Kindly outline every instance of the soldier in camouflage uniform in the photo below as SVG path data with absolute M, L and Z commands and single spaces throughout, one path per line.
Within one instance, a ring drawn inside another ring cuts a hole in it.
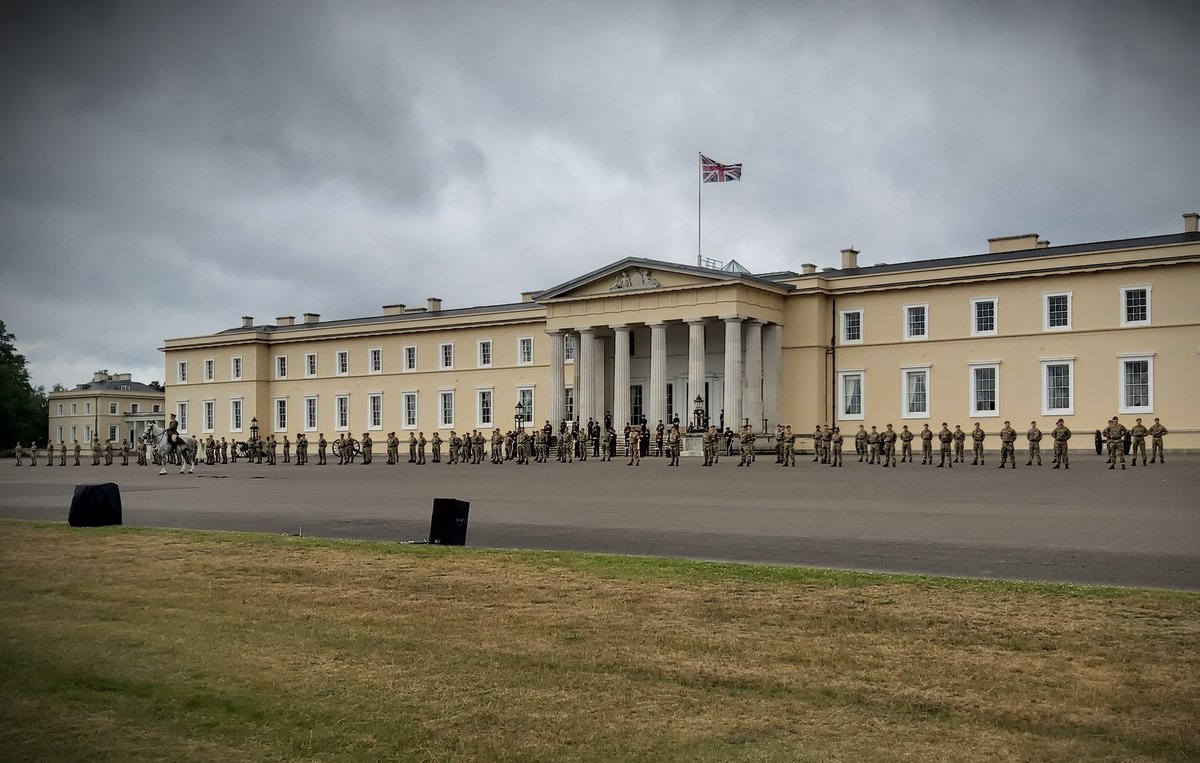
M 923 456 L 922 465 L 932 465 L 933 457 L 932 445 L 934 434 L 930 429 L 928 424 L 925 424 L 920 434 L 922 445 L 922 450 Z
M 981 428 L 980 423 L 976 422 L 974 428 L 971 433 L 974 457 L 972 465 L 985 465 L 984 454 L 984 447 L 983 445 L 986 434 Z
M 823 452 L 825 457 L 822 463 L 827 463 L 831 455 L 832 430 L 829 424 L 823 427 L 822 440 L 822 444 Z
M 1155 463 L 1156 455 L 1162 463 L 1166 463 L 1163 451 L 1163 436 L 1169 433 L 1166 427 L 1160 424 L 1160 418 L 1155 418 L 1153 424 L 1148 431 L 1152 438 L 1151 456 L 1150 463 Z
M 833 427 L 832 430 L 830 467 L 842 467 L 843 438 L 838 427 Z
M 628 448 L 630 459 L 626 466 L 640 466 L 640 440 L 642 436 L 639 428 L 631 428 L 629 436 L 629 444 Z
M 941 462 L 937 465 L 939 469 L 945 466 L 951 468 L 953 464 L 952 451 L 953 434 L 949 428 L 947 423 L 943 421 L 942 428 L 937 435 L 940 443 L 940 450 Z M 929 461 L 932 462 L 932 454 Z
M 327 465 L 327 453 L 328 443 L 323 433 L 319 433 L 318 445 L 318 465 Z M 296 441 L 297 457 L 299 459 L 300 438 L 299 434 Z
M 1144 439 L 1149 430 L 1142 423 L 1142 418 L 1137 418 L 1134 426 L 1128 431 L 1132 438 L 1131 449 L 1131 466 L 1136 466 L 1138 453 L 1140 452 L 1142 458 L 1143 466 L 1146 466 L 1146 455 Z
M 452 465 L 458 463 L 461 446 L 461 441 L 456 432 L 452 430 L 449 437 L 448 458 L 447 464 Z
M 882 466 L 886 467 L 889 466 L 895 467 L 896 463 L 895 446 L 897 435 L 893 429 L 893 425 L 889 423 L 886 426 L 885 430 L 880 436 L 880 440 L 882 460 Z
M 710 426 L 704 432 L 702 436 L 702 449 L 704 460 L 702 465 L 706 467 L 712 466 L 717 446 L 716 440 L 715 427 Z
M 1037 426 L 1036 421 L 1031 421 L 1031 427 L 1026 434 L 1029 446 L 1027 466 L 1031 466 L 1035 458 L 1038 466 L 1042 465 L 1041 457 L 1040 442 L 1042 438 L 1042 432 Z
M 670 459 L 669 466 L 679 466 L 681 451 L 681 438 L 678 426 L 673 425 L 669 431 L 667 437 L 667 447 L 669 451 Z
M 753 438 L 754 436 L 750 426 L 743 426 L 740 431 L 739 441 L 740 447 L 739 451 L 740 459 L 738 466 L 750 466 L 752 462 Z
M 1051 434 L 1054 441 L 1054 469 L 1060 468 L 1060 464 L 1064 469 L 1069 469 L 1068 442 L 1072 435 L 1071 430 L 1065 426 L 1064 419 L 1061 418 L 1057 420 L 1055 428 Z
M 954 458 L 955 462 L 963 463 L 965 461 L 964 450 L 964 445 L 966 434 L 962 429 L 960 425 L 956 425 L 953 432 L 954 448 Z
M 786 426 L 784 432 L 783 457 L 784 455 L 783 467 L 795 467 L 795 445 L 797 437 L 792 431 L 790 426 Z
M 813 462 L 824 461 L 823 454 L 823 428 L 819 425 L 815 427 L 813 436 L 814 452 Z
M 875 426 L 872 426 L 870 431 L 867 435 L 866 444 L 868 455 L 868 459 L 867 463 L 874 465 L 877 461 L 879 449 L 879 435 Z
M 784 459 L 783 444 L 784 440 L 784 425 L 780 424 L 777 424 L 775 435 L 776 463 L 778 464 L 782 464 Z
M 1123 446 L 1123 441 L 1127 431 L 1125 427 L 1119 423 L 1118 417 L 1113 417 L 1108 428 L 1105 433 L 1108 445 L 1110 470 L 1114 469 L 1118 458 L 1120 462 L 1122 471 L 1125 469 L 1125 458 Z
M 999 434 L 1001 441 L 1001 463 L 998 468 L 1003 469 L 1006 463 L 1011 460 L 1013 469 L 1016 469 L 1015 454 L 1015 447 L 1016 431 L 1010 426 L 1010 421 L 1006 420 Z
M 503 434 L 499 428 L 495 429 L 491 438 L 491 464 L 503 464 Z
M 859 456 L 859 462 L 863 462 L 867 451 L 867 441 L 868 435 L 865 430 L 864 426 L 860 424 L 857 432 L 855 435 L 855 444 L 856 452 Z
M 903 425 L 902 430 L 899 434 L 899 439 L 901 443 L 901 462 L 907 462 L 911 463 L 913 459 L 912 450 L 912 442 L 914 438 L 914 434 L 909 429 L 907 425 Z

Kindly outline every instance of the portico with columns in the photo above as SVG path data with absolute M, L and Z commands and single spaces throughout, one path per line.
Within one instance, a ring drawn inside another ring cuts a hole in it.
M 548 310 L 546 331 L 550 339 L 550 414 L 552 423 L 575 417 L 584 425 L 590 418 L 600 422 L 610 413 L 616 430 L 645 421 L 652 430 L 660 420 L 668 424 L 677 417 L 683 430 L 691 424 L 695 399 L 699 396 L 710 424 L 735 428 L 748 422 L 758 431 L 779 422 L 782 306 L 788 286 L 741 274 L 629 258 L 535 296 Z M 566 343 L 573 342 L 575 358 L 567 360 Z M 575 405 L 568 410 L 566 389 Z

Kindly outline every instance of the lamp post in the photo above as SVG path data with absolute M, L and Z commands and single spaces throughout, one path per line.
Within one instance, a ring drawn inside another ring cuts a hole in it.
M 694 418 L 693 431 L 698 431 L 704 429 L 704 399 L 698 394 L 694 401 L 693 420 Z
M 251 439 L 253 442 L 257 442 L 259 438 L 259 426 L 256 417 L 252 417 L 250 428 Z
M 522 428 L 524 420 L 525 409 L 522 402 L 518 401 L 515 406 L 514 421 L 514 431 L 518 431 Z

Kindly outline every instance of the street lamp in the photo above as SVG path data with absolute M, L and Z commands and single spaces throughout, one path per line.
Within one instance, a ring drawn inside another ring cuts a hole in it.
M 525 408 L 520 400 L 515 405 L 514 424 L 514 431 L 519 430 L 522 428 L 525 417 Z
M 694 423 L 694 430 L 698 431 L 704 429 L 704 401 L 701 395 L 698 394 L 694 401 L 694 409 L 693 413 Z
M 259 426 L 256 417 L 253 417 L 251 421 L 250 431 L 251 435 L 251 441 L 257 442 L 259 438 Z

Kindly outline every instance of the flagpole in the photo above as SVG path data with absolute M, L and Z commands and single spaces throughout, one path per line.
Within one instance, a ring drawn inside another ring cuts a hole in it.
M 703 173 L 702 154 L 698 151 L 698 172 L 697 176 L 698 182 L 698 211 L 697 234 L 697 267 L 702 267 L 701 246 L 701 221 Z

